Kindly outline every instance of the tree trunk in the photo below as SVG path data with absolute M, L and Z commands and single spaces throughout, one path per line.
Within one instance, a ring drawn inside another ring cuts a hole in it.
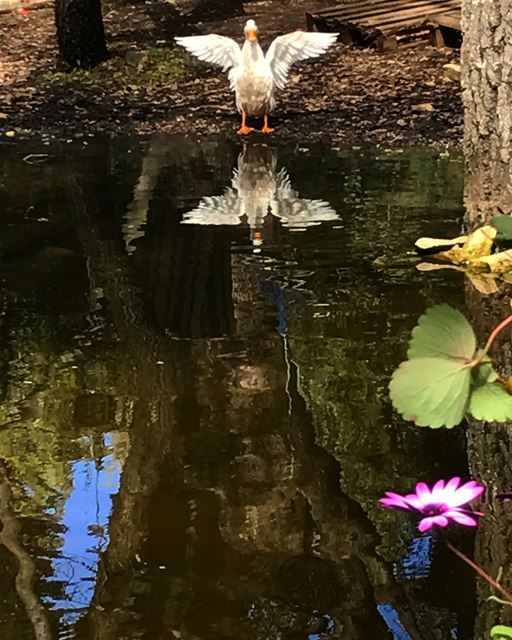
M 512 85 L 510 81 L 512 70 L 512 0 L 463 0 L 463 25 L 464 37 L 462 49 L 462 80 L 465 115 L 465 152 L 467 175 L 466 198 L 472 221 L 481 221 L 496 213 L 512 214 Z
M 101 8 L 101 0 L 56 0 L 55 9 L 55 17 L 59 50 L 59 64 L 67 69 L 89 69 L 108 59 L 108 53 L 106 45 Z
M 512 85 L 510 81 L 512 70 L 512 0 L 463 0 L 463 17 L 462 78 L 465 115 L 465 131 L 464 148 L 466 164 L 465 198 L 466 212 L 466 226 L 471 229 L 487 221 L 495 214 L 512 214 Z M 512 583 L 512 512 L 496 498 L 496 494 L 508 490 L 512 482 L 510 459 L 512 451 L 512 423 L 495 425 L 470 420 L 468 432 L 468 456 L 473 477 L 478 478 L 487 488 L 482 509 L 486 515 L 479 524 L 475 548 L 475 559 L 491 576 L 499 576 L 504 587 L 510 590 Z M 483 344 L 492 329 L 510 313 L 511 286 L 502 282 L 498 293 L 491 296 L 484 296 L 468 287 L 467 304 L 471 321 L 478 335 L 479 343 Z M 489 638 L 489 630 L 494 624 L 511 622 L 510 609 L 485 600 L 493 592 L 485 582 L 478 580 L 478 602 L 474 638 Z M 504 332 L 493 348 L 491 355 L 496 369 L 504 376 L 512 373 L 512 355 L 509 332 Z

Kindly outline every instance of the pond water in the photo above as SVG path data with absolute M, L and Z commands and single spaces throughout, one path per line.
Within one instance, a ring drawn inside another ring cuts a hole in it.
M 471 639 L 474 619 L 474 579 L 432 534 L 420 536 L 411 517 L 377 506 L 385 490 L 407 491 L 418 481 L 468 474 L 463 430 L 439 431 L 412 428 L 391 410 L 387 395 L 388 376 L 404 356 L 409 332 L 423 311 L 438 301 L 463 306 L 462 276 L 453 272 L 419 273 L 408 256 L 416 237 L 458 235 L 462 213 L 462 159 L 422 149 L 397 154 L 378 149 L 273 148 L 263 145 L 158 137 L 147 143 L 131 139 L 95 139 L 67 144 L 12 143 L 0 147 L 1 232 L 0 237 L 1 369 L 0 440 L 0 637 L 8 639 L 182 640 Z M 453 534 L 461 547 L 471 552 L 472 534 Z

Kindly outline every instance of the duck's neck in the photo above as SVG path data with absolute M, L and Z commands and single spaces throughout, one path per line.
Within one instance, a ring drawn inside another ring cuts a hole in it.
M 242 51 L 242 55 L 244 62 L 248 63 L 252 63 L 257 62 L 263 58 L 263 53 L 261 48 L 257 40 L 252 40 L 246 39 L 243 46 Z

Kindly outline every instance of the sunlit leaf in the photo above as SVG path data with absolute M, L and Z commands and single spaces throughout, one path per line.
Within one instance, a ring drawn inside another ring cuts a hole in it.
M 512 398 L 502 386 L 497 383 L 487 383 L 475 389 L 471 396 L 469 408 L 470 413 L 478 420 L 483 420 L 489 422 L 497 421 L 498 422 L 504 422 L 512 419 Z
M 496 281 L 496 276 L 501 275 L 503 280 L 507 279 L 506 274 L 495 274 L 491 272 L 486 272 L 471 270 L 462 266 L 452 264 L 433 262 L 423 262 L 416 264 L 416 269 L 423 272 L 434 271 L 445 269 L 454 270 L 465 273 L 471 283 L 475 289 L 484 295 L 490 295 L 499 291 L 499 287 Z M 433 257 L 437 259 L 438 255 Z
M 461 272 L 465 272 L 465 268 L 455 265 L 442 263 L 426 262 L 422 262 L 417 264 L 416 265 L 416 269 L 423 272 L 440 270 L 444 269 L 455 270 Z
M 503 625 L 495 625 L 490 631 L 490 635 L 493 640 L 503 640 L 507 639 L 512 638 L 512 627 Z
M 472 233 L 468 237 L 463 246 L 455 246 L 450 250 L 440 253 L 440 256 L 455 263 L 470 263 L 484 256 L 488 256 L 491 252 L 497 233 L 496 229 L 490 225 L 486 225 L 478 228 Z
M 466 275 L 476 290 L 484 295 L 491 295 L 498 292 L 499 288 L 497 282 L 492 274 L 482 273 L 475 273 L 470 271 L 466 271 Z
M 472 382 L 473 386 L 477 387 L 482 385 L 496 381 L 499 377 L 493 368 L 489 357 L 485 356 L 481 363 L 477 366 L 472 369 Z M 477 352 L 476 357 L 478 358 L 480 352 Z
M 460 424 L 465 414 L 468 403 L 470 390 L 471 368 L 458 360 L 429 357 L 417 357 L 401 364 L 393 374 L 389 387 L 391 400 L 394 406 L 403 416 L 407 420 L 412 420 L 419 426 L 429 426 L 433 428 L 446 427 L 450 428 Z
M 407 355 L 409 359 L 423 357 L 434 357 L 455 359 L 469 361 L 473 358 L 476 348 L 476 339 L 473 329 L 463 314 L 449 305 L 441 304 L 430 308 L 419 320 L 418 325 L 414 328 Z
M 443 239 L 426 237 L 422 237 L 418 239 L 415 243 L 416 248 L 422 251 L 427 251 L 431 250 L 440 249 L 444 247 L 451 247 L 455 245 L 460 245 L 464 244 L 467 240 L 469 236 L 460 236 L 453 239 Z
M 492 217 L 490 224 L 497 230 L 499 235 L 499 239 L 506 240 L 512 240 L 512 216 L 504 215 L 500 215 Z
M 507 250 L 479 258 L 475 263 L 475 267 L 485 268 L 494 274 L 499 274 L 510 273 L 512 270 L 512 250 Z

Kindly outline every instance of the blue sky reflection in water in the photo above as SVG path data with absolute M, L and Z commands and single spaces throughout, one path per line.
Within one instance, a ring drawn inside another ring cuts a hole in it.
M 423 535 L 419 535 L 410 541 L 408 553 L 396 564 L 396 571 L 399 575 L 409 579 L 418 579 L 425 578 L 431 569 L 433 548 L 435 544 L 436 538 L 435 533 L 431 531 Z
M 443 433 L 407 428 L 392 411 L 384 393 L 391 370 L 401 361 L 410 329 L 427 306 L 449 299 L 455 305 L 463 303 L 462 274 L 416 272 L 407 254 L 418 236 L 457 236 L 462 209 L 462 167 L 460 158 L 421 149 L 399 154 L 376 149 L 303 150 L 157 137 L 145 143 L 120 137 L 51 147 L 52 162 L 27 168 L 22 157 L 38 151 L 35 142 L 8 154 L 0 147 L 0 171 L 6 195 L 0 238 L 0 287 L 6 348 L 0 354 L 4 390 L 0 414 L 11 427 L 0 429 L 0 462 L 8 458 L 12 488 L 28 485 L 33 490 L 19 501 L 26 546 L 33 553 L 37 578 L 33 585 L 55 628 L 60 622 L 76 640 L 86 640 L 100 627 L 106 639 L 143 638 L 148 640 L 250 638 L 388 640 L 391 624 L 413 637 L 434 625 L 439 637 L 448 637 L 461 615 L 471 628 L 471 593 L 459 596 L 447 583 L 458 578 L 458 564 L 438 561 L 429 536 L 422 537 L 376 503 L 385 490 L 406 491 L 418 481 L 467 473 L 464 443 L 458 430 Z M 0 636 L 34 640 L 34 631 L 15 590 L 16 565 L 6 548 L 0 548 L 1 575 Z M 260 178 L 257 199 L 252 181 Z
M 385 603 L 378 605 L 378 611 L 386 622 L 387 625 L 393 635 L 393 640 L 413 640 L 400 621 L 400 618 L 398 613 L 392 605 Z
M 71 465 L 72 489 L 65 503 L 63 516 L 61 522 L 64 528 L 62 536 L 63 542 L 57 557 L 52 560 L 53 574 L 47 580 L 62 583 L 63 587 L 62 597 L 58 599 L 47 598 L 48 606 L 60 612 L 62 624 L 68 625 L 76 621 L 87 609 L 93 598 L 100 554 L 104 551 L 109 542 L 108 523 L 112 508 L 112 498 L 119 488 L 122 466 L 113 453 L 96 459 L 84 459 L 73 461 Z M 108 433 L 103 436 L 103 446 L 108 449 L 113 449 L 113 435 Z

